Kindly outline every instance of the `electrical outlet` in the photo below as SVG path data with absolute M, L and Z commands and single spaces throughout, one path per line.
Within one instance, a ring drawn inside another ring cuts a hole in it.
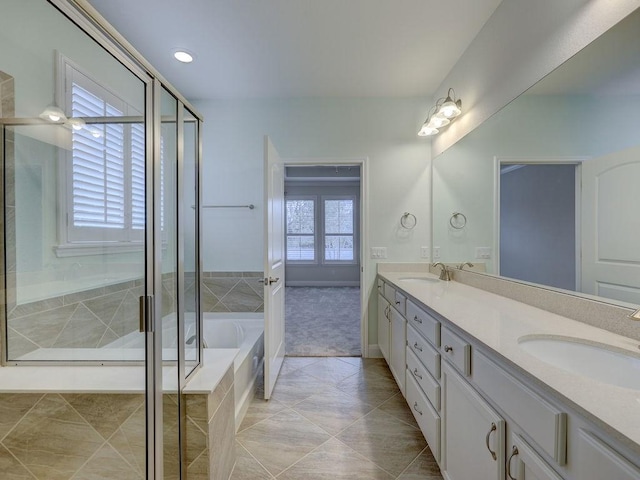
M 433 259 L 440 259 L 441 257 L 441 250 L 439 246 L 434 246 L 433 249 Z
M 430 258 L 430 254 L 429 247 L 427 246 L 422 246 L 421 249 L 421 258 L 428 259 Z
M 387 257 L 387 248 L 385 247 L 371 247 L 370 257 L 373 259 L 386 259 Z
M 476 259 L 490 259 L 491 257 L 491 251 L 492 251 L 491 247 L 476 247 Z

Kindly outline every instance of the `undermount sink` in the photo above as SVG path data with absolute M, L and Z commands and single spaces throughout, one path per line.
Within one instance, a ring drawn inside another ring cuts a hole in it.
M 440 281 L 436 278 L 430 277 L 400 277 L 399 280 L 403 282 L 407 282 L 426 283 L 437 283 Z
M 596 381 L 627 388 L 640 390 L 640 353 L 629 352 L 606 345 L 575 338 L 558 336 L 534 336 L 521 337 L 518 341 L 519 346 L 526 352 L 545 362 L 569 372 L 588 377 Z

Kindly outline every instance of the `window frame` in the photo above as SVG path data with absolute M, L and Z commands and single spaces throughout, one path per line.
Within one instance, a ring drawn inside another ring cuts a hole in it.
M 319 229 L 318 221 L 319 215 L 319 199 L 317 195 L 286 195 L 285 198 L 285 255 L 285 264 L 296 265 L 319 265 L 319 245 L 318 247 Z M 314 234 L 291 234 L 291 236 L 312 236 L 314 241 L 314 260 L 291 260 L 288 258 L 289 254 L 288 245 L 288 238 L 290 235 L 287 230 L 287 202 L 292 201 L 298 201 L 301 200 L 309 200 L 314 202 Z
M 59 257 L 112 253 L 138 252 L 144 249 L 145 239 L 145 229 L 134 228 L 131 207 L 133 189 L 131 179 L 125 174 L 123 185 L 124 191 L 124 213 L 125 225 L 123 229 L 103 227 L 74 227 L 72 218 L 73 210 L 73 148 L 67 150 L 61 149 L 58 158 L 58 194 L 60 207 L 58 211 L 58 245 L 54 246 L 54 252 Z M 137 111 L 123 99 L 106 86 L 100 83 L 81 67 L 59 52 L 57 56 L 56 87 L 56 96 L 57 102 L 65 113 L 71 113 L 72 87 L 74 83 L 121 111 L 123 116 L 139 115 L 144 118 L 144 114 Z M 123 136 L 126 143 L 124 164 L 125 172 L 132 167 L 131 143 L 132 139 L 131 129 L 124 127 Z
M 359 210 L 358 199 L 356 195 L 344 195 L 332 194 L 330 195 L 320 195 L 321 213 L 321 234 L 322 240 L 321 251 L 322 255 L 320 257 L 322 264 L 329 265 L 358 265 L 360 261 L 359 256 L 359 241 L 358 234 L 359 230 L 358 226 L 359 218 L 358 214 Z M 352 234 L 347 234 L 327 233 L 326 229 L 325 202 L 328 200 L 351 200 L 353 212 Z M 326 259 L 326 255 L 325 240 L 327 236 L 353 236 L 353 260 L 344 260 Z

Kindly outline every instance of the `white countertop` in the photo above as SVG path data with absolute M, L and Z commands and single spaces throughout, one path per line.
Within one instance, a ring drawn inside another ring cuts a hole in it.
M 545 362 L 525 352 L 518 344 L 518 339 L 526 335 L 557 335 L 577 338 L 609 345 L 638 354 L 638 341 L 527 305 L 514 300 L 456 282 L 407 282 L 399 279 L 408 276 L 406 272 L 379 272 L 381 277 L 421 303 L 427 306 L 530 375 L 609 427 L 610 433 L 626 443 L 633 442 L 636 449 L 640 446 L 640 391 L 606 384 L 581 375 L 574 374 Z M 411 273 L 411 277 L 436 277 L 430 274 Z
M 83 366 L 79 365 L 37 366 L 10 366 L 0 368 L 0 393 L 141 393 L 145 393 L 145 369 L 143 365 L 103 366 Z M 204 349 L 202 367 L 189 378 L 183 393 L 189 394 L 206 393 L 213 391 L 223 377 L 228 368 L 234 364 L 234 359 L 240 350 L 230 349 Z M 177 368 L 172 366 L 164 366 L 163 371 L 163 391 L 168 392 L 177 392 Z

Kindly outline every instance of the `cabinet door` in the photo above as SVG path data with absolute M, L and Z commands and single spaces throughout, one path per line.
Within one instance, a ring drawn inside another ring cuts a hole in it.
M 443 469 L 448 480 L 467 480 L 471 479 L 500 480 L 505 479 L 505 421 L 492 408 L 446 361 L 442 363 L 443 413 L 442 446 Z
M 405 395 L 406 350 L 406 321 L 404 317 L 393 308 L 390 309 L 391 327 L 391 337 L 390 368 L 399 387 L 403 395 Z
M 506 467 L 508 479 L 515 480 L 562 480 L 562 477 L 554 471 L 530 445 L 521 437 L 517 434 L 513 433 L 510 439 Z
M 382 294 L 378 294 L 378 344 L 383 356 L 389 365 L 390 359 L 390 324 L 389 315 L 390 305 L 388 301 L 384 298 Z
M 640 468 L 630 462 L 611 447 L 594 435 L 586 430 L 580 429 L 576 440 L 578 443 L 578 457 L 576 462 L 578 474 L 577 478 L 581 480 L 640 480 Z

